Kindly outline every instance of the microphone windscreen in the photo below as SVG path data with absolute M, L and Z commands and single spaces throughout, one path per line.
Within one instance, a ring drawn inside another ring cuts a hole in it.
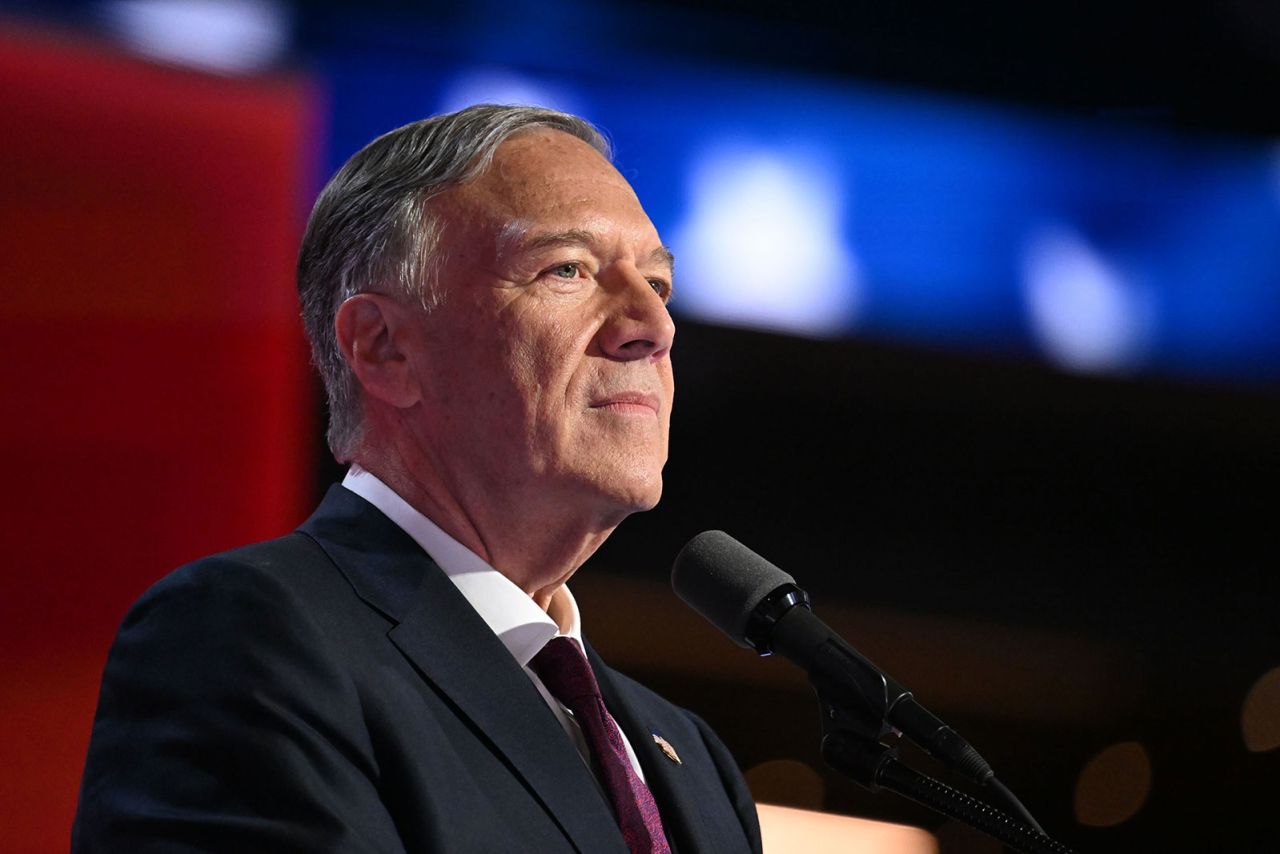
M 722 531 L 706 531 L 696 536 L 686 544 L 675 559 L 672 574 L 672 585 L 676 594 L 696 611 L 727 634 L 739 645 L 751 648 L 745 637 L 748 620 L 755 608 L 772 592 L 782 585 L 795 583 L 791 576 Z

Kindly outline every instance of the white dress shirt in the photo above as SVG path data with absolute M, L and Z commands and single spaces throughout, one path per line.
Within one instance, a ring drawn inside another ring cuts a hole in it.
M 520 665 L 573 741 L 588 767 L 592 768 L 590 749 L 571 713 L 553 697 L 529 666 L 533 657 L 553 637 L 566 635 L 582 647 L 580 615 L 577 604 L 567 586 L 561 586 L 552 597 L 548 610 L 559 618 L 555 620 L 515 584 L 417 510 L 373 474 L 353 464 L 341 484 L 373 505 L 415 540 L 443 571 Z M 619 732 L 633 768 L 643 781 L 644 775 L 630 742 L 619 727 Z

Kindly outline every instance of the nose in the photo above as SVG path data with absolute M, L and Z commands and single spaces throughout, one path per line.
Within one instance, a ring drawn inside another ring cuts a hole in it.
M 633 267 L 616 270 L 607 289 L 610 302 L 608 317 L 601 329 L 599 339 L 602 350 L 611 358 L 623 361 L 633 361 L 646 358 L 657 361 L 667 356 L 673 343 L 675 327 L 666 305 L 651 283 Z

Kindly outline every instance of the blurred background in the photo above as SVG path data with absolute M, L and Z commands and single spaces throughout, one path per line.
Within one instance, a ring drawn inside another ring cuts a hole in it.
M 152 581 L 191 558 L 292 529 L 341 471 L 323 450 L 324 409 L 298 324 L 291 270 L 305 215 L 328 175 L 370 138 L 406 122 L 478 101 L 541 103 L 586 115 L 614 140 L 616 160 L 677 256 L 678 395 L 663 505 L 626 523 L 574 580 L 588 636 L 609 660 L 707 718 L 735 752 L 759 800 L 917 825 L 937 835 L 943 852 L 1001 852 L 1001 846 L 889 794 L 874 796 L 821 765 L 817 705 L 801 673 L 733 646 L 669 593 L 671 559 L 696 532 L 722 528 L 793 574 L 826 620 L 972 741 L 1051 833 L 1084 852 L 1274 850 L 1272 809 L 1280 775 L 1280 595 L 1276 484 L 1280 469 L 1280 15 L 1276 5 L 1246 0 L 1157 8 L 1134 2 L 1012 3 L 642 0 L 467 3 L 105 0 L 75 3 L 9 3 L 0 14 L 0 387 L 10 415 L 0 421 L 10 459 L 0 576 L 0 818 L 6 851 L 65 851 L 103 660 L 123 611 Z

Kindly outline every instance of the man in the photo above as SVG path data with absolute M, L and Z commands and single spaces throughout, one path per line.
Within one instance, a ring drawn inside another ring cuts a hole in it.
M 341 169 L 316 202 L 299 259 L 299 285 L 308 334 L 329 395 L 331 448 L 352 470 L 298 532 L 185 566 L 152 588 L 127 615 L 106 667 L 73 837 L 75 851 L 580 851 L 759 851 L 755 811 L 733 759 L 704 723 L 610 669 L 581 640 L 578 609 L 565 583 L 624 518 L 659 501 L 672 398 L 671 258 L 628 184 L 608 162 L 603 138 L 583 120 L 547 110 L 482 106 L 406 126 L 371 143 Z

